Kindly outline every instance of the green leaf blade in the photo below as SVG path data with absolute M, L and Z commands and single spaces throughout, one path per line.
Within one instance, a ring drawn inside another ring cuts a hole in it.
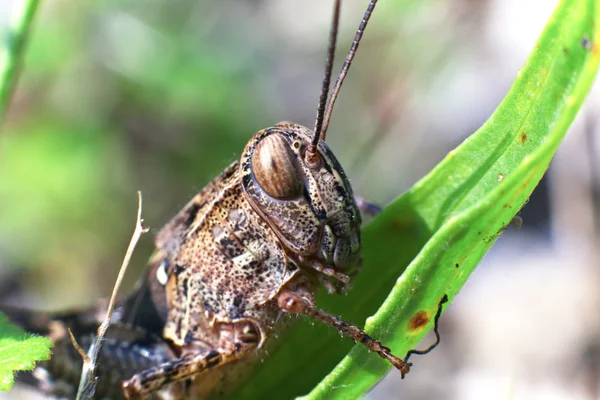
M 376 314 L 367 320 L 366 331 L 390 346 L 396 354 L 404 354 L 416 344 L 432 326 L 414 326 L 416 316 L 423 312 L 431 319 L 443 294 L 453 298 L 484 255 L 523 205 L 544 174 L 567 129 L 581 105 L 594 79 L 598 66 L 596 22 L 600 22 L 596 1 L 584 2 L 562 1 L 539 40 L 534 51 L 507 96 L 494 114 L 483 127 L 454 151 L 408 193 L 390 206 L 364 230 L 365 270 L 382 263 L 397 271 L 401 271 L 404 258 L 399 262 L 389 261 L 398 256 L 381 245 L 382 235 L 386 236 L 386 246 L 393 246 L 391 237 L 395 237 L 397 249 L 400 237 L 394 234 L 393 224 L 397 224 L 397 215 L 414 215 L 430 233 L 431 237 L 398 281 L 387 299 Z M 390 368 L 386 363 L 360 346 L 355 346 L 342 361 L 305 399 L 356 398 L 374 386 Z

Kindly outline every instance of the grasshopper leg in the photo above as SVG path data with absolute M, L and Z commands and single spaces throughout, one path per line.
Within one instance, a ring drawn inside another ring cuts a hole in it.
M 381 342 L 372 338 L 361 329 L 337 317 L 315 307 L 312 301 L 307 299 L 310 295 L 300 289 L 295 291 L 289 290 L 283 292 L 279 295 L 278 300 L 279 307 L 283 310 L 290 313 L 304 315 L 320 321 L 336 329 L 343 335 L 353 340 L 357 343 L 361 343 L 370 350 L 375 352 L 380 356 L 388 361 L 401 372 L 402 379 L 408 373 L 412 364 L 406 362 L 392 354 L 389 348 L 383 346 Z
M 214 368 L 240 359 L 247 355 L 248 351 L 255 348 L 255 344 L 236 344 L 233 349 L 199 349 L 195 352 L 184 354 L 181 358 L 161 364 L 153 368 L 138 373 L 128 380 L 122 383 L 122 388 L 127 399 L 142 399 L 147 397 L 151 393 L 161 389 L 166 385 L 181 381 Z

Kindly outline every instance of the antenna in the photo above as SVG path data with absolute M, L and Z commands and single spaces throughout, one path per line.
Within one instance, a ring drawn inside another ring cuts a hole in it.
M 424 350 L 419 350 L 413 349 L 409 351 L 403 361 L 406 363 L 410 363 L 408 361 L 411 355 L 415 354 L 416 355 L 424 355 L 430 352 L 439 345 L 441 339 L 439 331 L 439 320 L 441 316 L 442 312 L 443 305 L 448 301 L 448 297 L 445 293 L 442 298 L 438 304 L 438 309 L 434 318 L 434 331 L 436 339 L 434 343 Z
M 330 31 L 329 44 L 326 58 L 325 73 L 323 80 L 321 93 L 319 101 L 314 131 L 314 137 L 306 153 L 306 159 L 311 164 L 319 162 L 315 157 L 316 153 L 316 147 L 318 143 L 323 123 L 323 118 L 327 102 L 329 89 L 330 85 L 338 30 L 341 4 L 341 0 L 335 0 L 334 7 L 333 18 Z
M 354 40 L 337 79 L 330 99 L 328 103 L 320 136 L 321 140 L 325 140 L 328 127 L 333 107 L 344 80 L 345 76 L 346 76 L 358 47 L 363 34 L 373 10 L 378 0 L 371 0 L 355 35 Z

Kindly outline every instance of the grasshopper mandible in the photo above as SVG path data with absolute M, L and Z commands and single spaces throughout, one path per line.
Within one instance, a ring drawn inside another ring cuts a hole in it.
M 299 314 L 323 322 L 387 360 L 405 376 L 411 364 L 393 355 L 389 349 L 359 328 L 317 308 L 314 294 L 321 284 L 331 293 L 345 291 L 360 265 L 361 202 L 355 199 L 349 180 L 325 140 L 333 107 L 376 2 L 371 0 L 330 96 L 329 92 L 340 10 L 340 0 L 336 0 L 322 90 L 314 130 L 286 121 L 257 132 L 245 147 L 241 157 L 191 200 L 159 233 L 149 268 L 137 288 L 118 308 L 101 358 L 98 396 L 142 398 L 152 395 L 161 398 L 185 398 L 206 396 L 224 384 L 235 380 L 239 369 L 256 358 L 278 328 L 285 314 Z M 34 319 L 16 316 L 17 322 L 53 337 L 57 345 L 54 358 L 39 368 L 35 376 L 39 384 L 55 394 L 60 392 L 56 380 L 78 382 L 78 357 L 65 333 L 68 326 L 84 348 L 93 338 L 98 318 L 91 312 Z

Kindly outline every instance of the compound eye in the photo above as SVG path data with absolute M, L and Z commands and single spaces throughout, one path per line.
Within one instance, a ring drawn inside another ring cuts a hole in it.
M 253 173 L 258 184 L 268 195 L 274 198 L 283 200 L 297 198 L 302 194 L 302 182 L 299 175 L 294 161 L 296 157 L 290 148 L 285 138 L 278 134 L 271 134 L 260 141 L 255 149 L 252 160 Z

